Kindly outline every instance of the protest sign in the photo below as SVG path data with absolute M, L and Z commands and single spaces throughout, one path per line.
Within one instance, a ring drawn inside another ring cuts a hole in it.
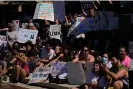
M 108 18 L 105 13 L 104 13 L 101 11 L 97 12 L 99 13 L 97 17 L 100 17 L 98 18 L 97 19 L 97 20 L 99 23 L 99 28 L 96 30 L 108 30 L 109 23 Z M 96 20 L 96 19 L 95 18 L 95 20 Z
M 84 17 L 77 17 L 77 21 L 71 26 L 67 35 L 67 36 L 71 36 L 70 35 L 73 30 L 75 30 L 75 28 L 86 18 Z
M 77 22 L 74 24 L 72 26 L 69 30 L 67 37 L 68 36 L 71 34 L 75 36 L 85 33 L 92 30 L 112 30 L 120 28 L 118 27 L 119 25 L 119 19 L 118 17 L 114 17 L 114 13 L 112 12 L 97 11 L 99 12 L 95 13 L 95 17 L 91 18 L 89 17 L 84 20 L 81 22 Z
M 17 41 L 21 43 L 26 43 L 24 42 L 31 41 L 34 45 L 36 43 L 36 39 L 38 34 L 38 30 L 32 30 L 24 29 L 20 28 L 18 32 L 17 39 Z
M 112 18 L 108 18 L 109 22 L 109 25 L 108 30 L 112 30 L 120 28 L 118 27 L 119 25 L 119 18 L 117 17 L 110 17 Z
M 0 47 L 2 45 L 6 46 L 7 45 L 7 41 L 6 36 L 0 35 Z
M 77 28 L 70 33 L 73 34 L 75 36 L 76 36 L 82 33 L 85 33 L 91 30 L 97 30 L 99 25 L 98 24 L 100 23 L 96 22 L 93 18 L 86 18 L 86 19 L 81 22 L 83 23 L 81 23 L 76 27 Z
M 27 83 L 29 84 L 33 83 L 42 82 L 46 80 L 47 80 L 49 73 L 51 73 L 51 67 L 44 68 L 46 67 L 40 68 L 38 66 L 30 77 L 30 81 Z
M 49 28 L 48 34 L 51 39 L 53 38 L 61 40 L 61 33 L 62 35 L 61 30 L 61 25 L 50 25 L 50 30 Z
M 86 79 L 85 73 L 83 68 L 82 63 L 78 62 L 80 63 L 76 63 L 70 62 L 68 64 L 68 83 L 74 85 L 81 85 L 85 83 Z
M 54 13 L 55 19 L 59 19 L 61 22 L 65 21 L 65 6 L 64 1 L 60 1 L 56 2 L 58 1 L 53 1 L 54 11 Z
M 52 62 L 51 65 L 52 69 L 51 74 L 55 79 L 56 75 L 60 75 L 64 73 L 67 73 L 67 63 L 65 62 Z
M 36 8 L 33 19 L 40 19 L 44 20 L 45 18 L 45 20 L 54 21 L 54 14 L 53 3 L 38 3 L 36 7 Z

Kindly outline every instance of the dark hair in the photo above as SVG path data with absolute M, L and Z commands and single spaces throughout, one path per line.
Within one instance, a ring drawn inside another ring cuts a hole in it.
M 13 49 L 18 50 L 20 46 L 19 42 L 14 42 L 13 45 Z
M 100 75 L 98 76 L 102 76 L 103 74 L 103 70 L 102 72 L 101 65 L 102 63 L 99 61 L 95 61 L 94 63 L 92 72 L 94 73 L 95 68 L 95 64 L 98 64 L 99 66 L 99 71 Z
M 31 41 L 28 41 L 25 43 L 27 47 L 28 44 L 31 48 L 32 49 L 34 49 L 34 46 Z
M 63 47 L 58 45 L 55 47 L 59 47 L 60 53 L 63 53 Z
M 4 58 L 5 56 L 3 52 L 1 50 L 0 55 L 0 60 L 4 60 Z
M 125 46 L 121 46 L 120 49 L 123 48 L 124 48 L 125 52 L 127 52 L 127 50 Z
M 112 53 L 109 58 L 110 58 L 110 59 L 114 57 L 118 60 L 121 60 L 120 56 L 118 54 L 114 54 Z
M 32 57 L 34 56 L 35 58 L 37 56 L 37 52 L 33 51 L 32 51 L 29 56 Z

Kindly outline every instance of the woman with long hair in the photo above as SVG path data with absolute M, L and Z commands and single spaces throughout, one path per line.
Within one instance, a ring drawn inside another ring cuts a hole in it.
M 96 61 L 94 64 L 94 69 L 88 73 L 87 72 L 87 76 L 86 83 L 76 88 L 71 88 L 74 89 L 103 89 L 106 85 L 105 77 L 103 76 L 101 68 L 101 63 Z

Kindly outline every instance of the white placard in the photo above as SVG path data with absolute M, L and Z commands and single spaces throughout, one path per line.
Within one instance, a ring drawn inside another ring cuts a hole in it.
M 61 40 L 61 33 L 62 35 L 61 30 L 61 25 L 50 25 L 50 28 L 48 34 L 51 39 L 53 38 Z
M 33 19 L 40 19 L 44 20 L 45 18 L 45 20 L 54 21 L 54 14 L 53 3 L 38 3 L 36 7 L 36 8 Z
M 24 29 L 20 28 L 18 32 L 17 39 L 18 42 L 22 43 L 26 43 L 28 41 L 32 41 L 33 45 L 34 44 L 36 43 L 36 39 L 38 34 L 38 30 L 32 30 Z
M 53 62 L 52 64 L 51 62 L 52 72 L 51 70 L 51 75 L 54 77 L 56 77 L 56 75 L 60 75 L 66 73 L 67 73 L 67 67 L 66 62 Z
M 48 77 L 49 73 L 51 73 L 51 67 L 44 68 L 46 67 L 41 68 L 37 67 L 34 72 L 30 77 L 30 82 L 29 80 L 28 84 L 33 83 L 41 82 L 45 81 Z

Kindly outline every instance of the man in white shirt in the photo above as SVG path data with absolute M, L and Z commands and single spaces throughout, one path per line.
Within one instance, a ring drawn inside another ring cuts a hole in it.
M 44 56 L 42 58 L 42 62 L 47 63 L 52 59 L 53 59 L 55 51 L 54 53 L 54 51 L 48 43 L 45 48 L 44 46 L 43 48 L 44 50 L 42 54 L 44 54 Z
M 7 41 L 10 47 L 12 48 L 13 43 L 16 41 L 17 41 L 17 31 L 14 30 L 14 26 L 15 25 L 11 24 L 10 23 L 9 30 L 7 33 Z

